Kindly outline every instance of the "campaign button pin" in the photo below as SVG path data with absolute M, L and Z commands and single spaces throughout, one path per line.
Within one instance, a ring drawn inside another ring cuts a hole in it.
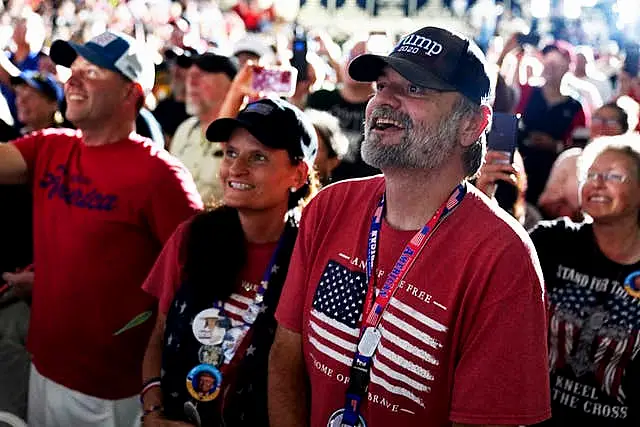
M 624 288 L 627 293 L 631 296 L 635 298 L 640 298 L 640 271 L 637 271 L 630 274 L 625 278 L 624 283 Z
M 192 330 L 195 337 L 202 345 L 220 345 L 223 341 L 226 330 L 226 317 L 221 315 L 220 310 L 214 308 L 204 310 L 195 316 L 192 326 Z
M 198 353 L 200 363 L 212 365 L 218 368 L 222 363 L 222 345 L 210 346 L 202 345 Z
M 187 374 L 186 383 L 186 387 L 190 395 L 196 400 L 200 402 L 207 402 L 216 399 L 220 392 L 222 380 L 222 375 L 218 369 L 211 365 L 206 364 L 202 364 L 195 367 Z

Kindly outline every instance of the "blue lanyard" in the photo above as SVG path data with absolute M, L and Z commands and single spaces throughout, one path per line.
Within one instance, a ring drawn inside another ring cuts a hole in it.
M 442 222 L 462 201 L 466 193 L 466 185 L 458 184 L 448 198 L 436 211 L 433 216 L 414 236 L 408 243 L 387 277 L 383 286 L 374 301 L 375 289 L 375 265 L 378 248 L 379 237 L 385 205 L 385 195 L 382 195 L 373 215 L 370 227 L 367 250 L 367 257 L 366 270 L 368 287 L 364 305 L 360 338 L 350 370 L 350 380 L 346 395 L 346 399 L 341 426 L 346 427 L 353 427 L 357 425 L 360 419 L 360 408 L 362 400 L 367 393 L 370 380 L 370 372 L 373 356 L 381 339 L 381 335 L 377 327 L 392 297 L 398 288 L 401 281 L 413 265 L 421 251 L 425 248 L 432 233 Z

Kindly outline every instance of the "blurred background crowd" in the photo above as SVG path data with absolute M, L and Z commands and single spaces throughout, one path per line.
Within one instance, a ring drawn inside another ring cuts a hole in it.
M 613 119 L 601 120 L 604 113 L 615 114 L 613 106 L 597 111 L 611 102 L 623 109 L 630 121 L 621 128 L 637 127 L 638 76 L 640 19 L 635 3 L 627 0 L 549 0 L 535 1 L 456 0 L 446 1 L 344 0 L 210 1 L 97 1 L 9 1 L 3 3 L 0 40 L 6 51 L 0 70 L 4 99 L 0 101 L 1 139 L 7 141 L 20 134 L 51 125 L 71 126 L 64 118 L 64 99 L 60 83 L 64 83 L 69 71 L 54 65 L 47 55 L 51 42 L 57 38 L 83 42 L 107 29 L 125 32 L 144 42 L 156 65 L 156 83 L 138 120 L 138 132 L 164 145 L 190 168 L 197 181 L 211 180 L 209 167 L 200 163 L 201 152 L 193 152 L 189 141 L 217 117 L 216 107 L 224 98 L 237 72 L 248 59 L 263 66 L 292 65 L 298 70 L 297 87 L 289 100 L 299 107 L 326 111 L 338 119 L 339 127 L 328 143 L 329 164 L 318 166 L 325 181 L 372 174 L 376 172 L 358 161 L 365 102 L 371 94 L 371 85 L 354 83 L 345 74 L 344 65 L 363 52 L 388 52 L 406 30 L 423 24 L 443 25 L 473 37 L 486 53 L 494 78 L 494 111 L 522 113 L 520 137 L 525 167 L 529 175 L 527 201 L 537 204 L 556 156 L 569 146 L 583 146 L 592 134 L 612 133 Z M 560 103 L 571 119 L 550 124 L 530 87 L 546 86 L 544 99 Z M 317 120 L 330 127 L 331 119 L 316 114 Z M 19 74 L 37 70 L 34 80 Z M 540 133 L 552 138 L 540 140 Z M 25 90 L 33 95 L 21 96 Z
M 520 113 L 515 177 L 507 177 L 508 187 L 494 185 L 505 177 L 490 169 L 489 161 L 475 185 L 496 199 L 528 228 L 539 220 L 565 216 L 581 220 L 576 164 L 582 150 L 593 137 L 624 134 L 638 129 L 640 93 L 640 10 L 636 0 L 270 0 L 177 0 L 2 0 L 0 16 L 0 42 L 5 54 L 0 56 L 0 141 L 7 142 L 37 129 L 74 126 L 66 120 L 63 86 L 70 71 L 53 63 L 48 56 L 50 44 L 58 38 L 83 43 L 108 29 L 127 33 L 145 45 L 156 66 L 155 85 L 137 119 L 137 131 L 167 149 L 190 170 L 204 203 L 213 203 L 222 196 L 217 176 L 223 153 L 219 143 L 208 143 L 203 135 L 208 125 L 220 116 L 221 110 L 248 95 L 257 70 L 285 66 L 295 69 L 296 88 L 283 96 L 308 114 L 320 139 L 316 167 L 322 184 L 375 174 L 379 171 L 363 163 L 359 155 L 366 104 L 373 92 L 372 84 L 355 82 L 346 74 L 346 65 L 355 57 L 366 52 L 387 53 L 406 32 L 425 25 L 448 26 L 474 38 L 486 54 L 493 80 L 492 106 L 496 112 Z M 30 207 L 23 189 L 2 188 L 1 200 L 11 200 L 14 207 L 27 206 L 25 210 L 3 206 L 0 216 L 4 224 L 23 224 L 6 231 L 18 233 L 30 228 Z M 0 271 L 12 271 L 31 262 L 31 241 L 22 234 L 5 241 L 17 242 L 0 249 Z M 14 391 L 0 387 L 0 399 L 6 390 L 9 409 L 24 418 L 24 403 Z M 27 325 L 13 323 L 2 335 L 24 343 Z
M 230 67 L 238 70 L 249 58 L 265 66 L 291 64 L 299 70 L 297 88 L 290 100 L 298 106 L 328 111 L 338 118 L 351 143 L 348 151 L 339 148 L 337 153 L 348 161 L 356 161 L 364 106 L 371 90 L 369 85 L 359 85 L 347 79 L 343 67 L 350 59 L 366 51 L 388 52 L 406 29 L 425 24 L 443 25 L 474 37 L 495 67 L 495 111 L 525 112 L 528 94 L 521 91 L 523 86 L 537 86 L 545 79 L 544 72 L 552 73 L 561 85 L 559 94 L 568 95 L 580 103 L 584 119 L 571 125 L 572 129 L 558 129 L 566 145 L 585 145 L 593 126 L 602 127 L 598 116 L 591 120 L 597 109 L 624 96 L 625 110 L 635 116 L 633 100 L 640 99 L 637 86 L 640 17 L 635 2 L 624 0 L 551 0 L 535 1 L 455 0 L 447 1 L 343 0 L 331 1 L 303 0 L 219 1 L 111 1 L 3 1 L 0 41 L 6 52 L 0 72 L 4 101 L 0 113 L 6 134 L 0 139 L 11 140 L 13 130 L 24 133 L 42 126 L 29 120 L 64 123 L 64 102 L 60 85 L 67 77 L 65 69 L 55 66 L 47 55 L 51 42 L 57 38 L 83 42 L 107 29 L 125 32 L 145 43 L 156 64 L 156 83 L 139 120 L 139 131 L 170 148 L 171 140 L 179 125 L 194 113 L 184 107 L 190 91 L 208 99 L 225 97 L 224 85 L 216 85 L 217 94 L 202 92 L 200 78 L 187 75 L 194 68 L 204 71 L 204 75 L 217 74 L 226 66 L 217 60 L 193 62 L 197 56 L 206 52 L 230 58 Z M 37 85 L 48 90 L 45 97 L 50 102 L 37 119 L 26 118 L 35 107 L 16 108 L 20 71 L 39 71 L 44 81 Z M 556 41 L 566 41 L 561 50 L 567 63 L 556 66 L 545 63 L 545 49 Z M 529 200 L 536 202 L 544 182 L 534 177 Z M 353 172 L 357 175 L 371 173 L 364 165 Z M 236 74 L 227 68 L 226 75 L 231 81 Z

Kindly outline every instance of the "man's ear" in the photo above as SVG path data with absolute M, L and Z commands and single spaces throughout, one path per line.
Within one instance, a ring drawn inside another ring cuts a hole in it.
M 145 100 L 144 92 L 139 84 L 136 83 L 129 85 L 126 94 L 126 98 L 127 102 L 131 102 L 136 109 L 136 113 L 144 106 Z
M 468 147 L 477 141 L 489 124 L 492 114 L 492 110 L 490 106 L 486 105 L 480 105 L 480 112 L 472 115 L 464 120 L 460 129 L 460 142 L 464 147 Z

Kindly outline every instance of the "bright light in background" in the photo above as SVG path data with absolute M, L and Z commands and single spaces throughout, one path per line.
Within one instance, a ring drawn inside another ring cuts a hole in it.
M 598 0 L 582 0 L 581 2 L 583 7 L 585 7 L 589 8 L 593 7 L 597 4 Z
M 550 13 L 550 0 L 537 0 L 531 4 L 532 9 L 531 11 L 533 18 L 547 18 Z
M 637 0 L 617 0 L 617 3 L 613 6 L 613 10 L 618 13 L 618 27 L 622 29 L 625 25 L 632 24 L 638 20 L 638 9 L 639 9 Z
M 70 77 L 71 75 L 71 71 L 69 68 L 58 65 L 56 65 L 56 71 L 58 79 L 61 83 L 65 83 Z
M 564 16 L 568 19 L 575 19 L 579 18 L 581 14 L 582 2 L 574 0 L 565 0 L 563 3 L 563 12 Z

